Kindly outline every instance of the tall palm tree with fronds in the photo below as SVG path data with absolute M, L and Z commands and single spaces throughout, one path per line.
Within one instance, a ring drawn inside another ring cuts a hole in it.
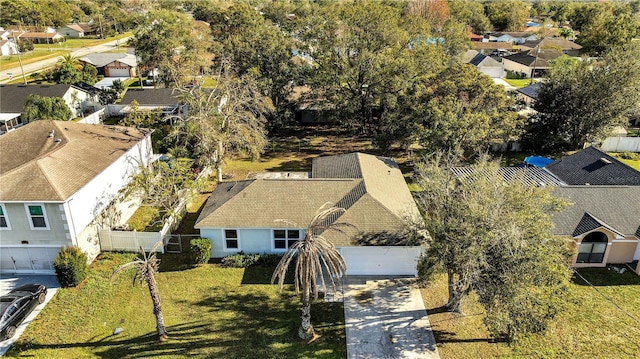
M 59 66 L 61 66 L 67 64 L 76 69 L 77 70 L 81 70 L 83 66 L 80 62 L 78 58 L 69 53 L 60 57 L 57 62 Z
M 121 272 L 129 268 L 135 268 L 136 272 L 134 277 L 133 284 L 140 283 L 146 283 L 152 300 L 154 313 L 156 321 L 156 327 L 159 341 L 165 341 L 168 337 L 161 308 L 160 298 L 155 276 L 159 268 L 159 260 L 156 256 L 156 251 L 163 242 L 157 242 L 151 250 L 147 254 L 141 246 L 140 249 L 141 257 L 138 257 L 132 261 L 121 265 L 114 270 L 110 279 L 110 283 Z
M 317 300 L 319 283 L 326 288 L 325 273 L 333 290 L 336 291 L 336 285 L 341 285 L 341 278 L 346 272 L 346 264 L 344 258 L 331 242 L 324 237 L 323 232 L 334 231 L 344 234 L 344 227 L 355 227 L 348 223 L 336 223 L 335 221 L 346 209 L 335 207 L 330 207 L 326 203 L 317 212 L 308 225 L 303 239 L 291 245 L 285 253 L 275 269 L 271 281 L 272 285 L 277 280 L 281 292 L 290 262 L 295 258 L 295 288 L 297 293 L 302 292 L 302 321 L 298 333 L 301 339 L 310 341 L 316 336 L 311 321 L 311 293 Z M 284 220 L 279 220 L 295 227 L 295 223 Z

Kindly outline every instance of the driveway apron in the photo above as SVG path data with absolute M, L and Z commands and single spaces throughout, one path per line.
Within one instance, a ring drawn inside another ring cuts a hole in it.
M 350 278 L 350 284 L 344 284 L 344 304 L 347 346 L 347 359 L 384 358 L 439 358 L 435 340 L 419 290 L 411 279 L 395 279 L 367 281 L 363 284 L 354 284 L 354 280 Z
M 22 285 L 33 283 L 37 283 L 45 285 L 47 288 L 47 295 L 44 303 L 38 305 L 23 321 L 18 327 L 14 336 L 8 340 L 0 341 L 0 356 L 3 356 L 13 343 L 17 340 L 27 327 L 54 296 L 60 286 L 55 275 L 16 275 L 2 274 L 0 277 L 0 295 L 5 295 L 13 289 Z

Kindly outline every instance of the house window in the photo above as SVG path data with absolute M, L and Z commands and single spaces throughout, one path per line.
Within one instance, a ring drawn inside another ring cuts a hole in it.
M 604 258 L 608 242 L 608 239 L 605 233 L 599 232 L 592 232 L 585 237 L 580 244 L 579 251 L 576 263 L 602 263 Z
M 300 240 L 300 231 L 296 229 L 277 229 L 273 231 L 273 248 L 277 250 L 286 250 L 295 243 Z
M 11 229 L 10 225 L 9 220 L 6 213 L 6 209 L 4 205 L 5 204 L 0 204 L 0 229 Z
M 237 230 L 233 229 L 227 229 L 229 230 L 224 230 L 224 235 L 225 249 L 228 250 L 234 250 L 239 249 L 239 242 Z
M 29 223 L 32 230 L 43 229 L 49 229 L 49 226 L 47 218 L 45 209 L 43 205 L 31 204 L 27 204 L 25 205 L 27 212 L 30 219 Z

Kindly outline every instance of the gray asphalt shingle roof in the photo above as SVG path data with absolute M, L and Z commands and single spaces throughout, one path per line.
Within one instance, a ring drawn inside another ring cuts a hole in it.
M 137 59 L 135 55 L 126 53 L 93 53 L 80 58 L 79 60 L 85 62 L 89 63 L 98 68 L 103 67 L 115 61 L 118 61 L 133 67 L 137 66 Z
M 180 101 L 178 98 L 178 93 L 172 89 L 168 88 L 148 89 L 136 89 L 132 88 L 127 90 L 119 104 L 130 104 L 133 100 L 137 101 L 140 106 L 170 106 L 177 105 Z
M 402 232 L 409 221 L 415 220 L 419 213 L 398 166 L 392 159 L 359 153 L 316 158 L 313 162 L 312 179 L 256 179 L 234 182 L 223 182 L 218 185 L 208 200 L 196 223 L 195 228 L 273 228 L 290 226 L 275 220 L 283 219 L 296 223 L 302 227 L 306 226 L 321 206 L 327 202 L 347 210 L 335 221 L 351 223 L 357 228 L 350 230 L 347 237 L 332 233 L 327 233 L 327 238 L 337 245 L 354 245 L 353 239 L 358 233 L 393 232 Z
M 62 98 L 72 85 L 68 84 L 42 85 L 10 85 L 4 84 L 0 86 L 0 113 L 22 113 L 23 111 L 24 103 L 29 94 L 33 94 L 45 97 L 57 97 Z
M 632 168 L 594 147 L 587 147 L 587 148 L 565 157 L 544 167 L 566 183 L 570 185 L 627 185 L 640 186 L 640 172 Z
M 636 186 L 565 186 L 556 188 L 555 192 L 558 196 L 566 198 L 574 204 L 554 215 L 553 220 L 555 226 L 553 232 L 558 235 L 564 235 L 577 236 L 601 226 L 627 236 L 635 235 L 640 237 L 640 187 Z

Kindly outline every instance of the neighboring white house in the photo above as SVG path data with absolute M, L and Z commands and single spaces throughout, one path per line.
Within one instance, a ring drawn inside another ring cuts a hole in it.
M 67 38 L 81 38 L 85 36 L 85 32 L 84 30 L 80 25 L 76 24 L 67 24 L 57 29 L 57 32 Z
M 99 89 L 85 83 L 81 82 L 73 85 L 67 84 L 43 85 L 10 85 L 6 84 L 0 85 L 0 118 L 2 114 L 20 114 L 24 112 L 24 103 L 29 95 L 33 94 L 45 97 L 58 97 L 63 99 L 72 113 L 73 117 L 82 117 L 83 113 L 94 112 L 102 107 L 99 102 Z
M 100 250 L 97 232 L 100 216 L 140 167 L 148 164 L 152 155 L 151 131 L 124 127 L 81 124 L 73 122 L 43 120 L 32 122 L 0 137 L 0 261 L 0 271 L 15 273 L 53 273 L 52 262 L 62 246 L 77 245 L 92 261 Z M 135 209 L 131 207 L 131 203 L 113 203 L 125 221 Z
M 13 40 L 0 40 L 0 55 L 3 56 L 7 56 L 14 55 L 18 54 L 18 48 L 16 44 Z
M 502 64 L 491 57 L 484 55 L 475 50 L 468 50 L 463 57 L 463 62 L 468 63 L 474 66 L 479 71 L 493 78 L 500 78 L 504 77 L 504 72 Z
M 219 183 L 203 209 L 195 225 L 202 237 L 210 239 L 212 243 L 211 257 L 218 258 L 242 251 L 246 253 L 282 253 L 296 241 L 304 237 L 305 228 L 319 208 L 326 203 L 346 209 L 344 213 L 333 221 L 351 223 L 355 228 L 347 230 L 347 235 L 330 232 L 324 234 L 345 257 L 348 275 L 417 275 L 416 267 L 422 248 L 410 239 L 416 238 L 411 225 L 421 217 L 401 172 L 393 159 L 358 153 L 351 153 L 343 155 L 315 158 L 310 179 L 307 174 L 287 173 L 278 173 L 247 180 Z M 277 220 L 286 220 L 297 225 L 289 225 Z

